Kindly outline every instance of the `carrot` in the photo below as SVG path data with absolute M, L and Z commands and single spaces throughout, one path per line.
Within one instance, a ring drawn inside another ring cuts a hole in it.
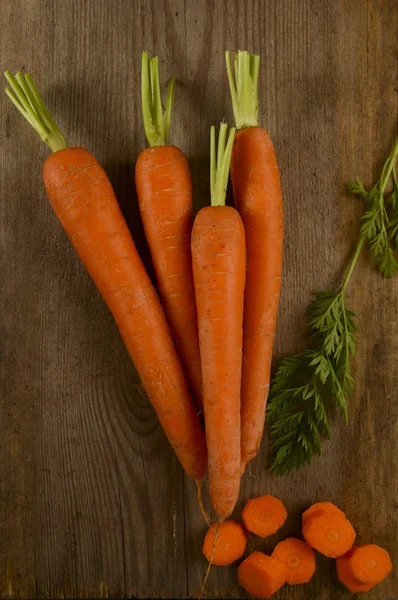
M 192 224 L 192 188 L 190 172 L 187 160 L 181 150 L 174 146 L 166 145 L 170 121 L 174 81 L 170 81 L 165 112 L 163 116 L 159 80 L 158 57 L 150 59 L 147 52 L 142 53 L 142 101 L 143 117 L 146 137 L 150 147 L 141 152 L 136 163 L 135 178 L 140 214 L 148 243 L 156 276 L 159 293 L 174 342 L 191 390 L 199 410 L 203 410 L 200 358 L 196 308 L 193 281 L 190 243 Z
M 243 522 L 247 530 L 263 538 L 267 537 L 275 533 L 285 522 L 288 514 L 282 502 L 278 499 L 270 495 L 265 495 L 248 500 L 241 513 Z
M 211 503 L 221 521 L 230 516 L 238 498 L 240 483 L 240 397 L 242 350 L 242 327 L 245 272 L 245 242 L 243 225 L 239 214 L 233 207 L 225 206 L 225 200 L 234 130 L 231 131 L 226 145 L 227 125 L 223 123 L 220 128 L 217 157 L 215 147 L 215 128 L 211 127 L 211 206 L 202 208 L 195 219 L 192 235 L 192 255 L 195 293 L 197 305 L 206 437 L 209 460 L 209 482 Z
M 372 544 L 361 545 L 355 546 L 340 559 L 337 559 L 345 563 L 350 574 L 353 578 L 364 584 L 375 584 L 384 580 L 390 573 L 392 569 L 392 565 L 389 553 L 378 545 Z
M 270 383 L 270 371 L 281 283 L 283 237 L 283 210 L 279 174 L 272 141 L 266 131 L 257 125 L 259 56 L 239 51 L 235 56 L 236 82 L 232 73 L 229 52 L 226 52 L 226 63 L 235 119 L 237 128 L 231 160 L 231 173 L 236 206 L 242 218 L 246 233 L 247 267 L 243 328 L 244 332 L 243 349 L 241 422 L 242 470 L 257 454 L 263 433 L 266 404 Z
M 268 599 L 284 585 L 285 581 L 285 566 L 279 561 L 258 551 L 255 551 L 241 563 L 238 568 L 238 577 L 240 586 L 244 588 L 249 594 L 258 598 L 263 598 Z
M 227 566 L 239 559 L 244 553 L 248 539 L 244 528 L 242 524 L 233 520 L 226 520 L 221 523 L 216 543 L 215 540 L 215 535 L 218 523 L 214 523 L 210 526 L 206 534 L 203 546 L 203 553 L 210 563 L 214 547 L 214 552 L 212 560 L 212 564 L 219 566 Z
M 315 572 L 316 568 L 315 554 L 313 549 L 306 543 L 296 538 L 287 538 L 276 546 L 271 556 L 279 561 L 285 566 L 286 582 L 291 585 L 306 583 L 310 581 Z
M 355 540 L 356 534 L 349 520 L 344 516 L 335 512 L 327 512 L 319 510 L 308 517 L 303 524 L 302 532 L 306 541 L 310 546 L 326 556 L 336 558 L 346 553 L 352 546 Z
M 112 313 L 149 398 L 157 413 L 162 426 L 186 473 L 195 480 L 199 488 L 206 471 L 207 456 L 204 434 L 186 383 L 167 325 L 159 300 L 141 261 L 107 175 L 95 158 L 87 150 L 78 147 L 68 148 L 65 139 L 52 118 L 30 76 L 17 73 L 15 77 L 7 70 L 6 77 L 12 89 L 7 89 L 8 96 L 53 152 L 45 161 L 43 169 L 43 180 L 48 197 L 53 208 L 82 261 Z
M 347 557 L 351 551 L 342 556 L 337 558 L 336 563 L 336 567 L 337 577 L 340 582 L 348 589 L 352 592 L 366 592 L 372 589 L 376 584 L 366 584 L 360 581 L 353 576 Z
M 308 517 L 316 512 L 321 510 L 327 512 L 332 512 L 338 514 L 345 517 L 345 513 L 332 503 L 330 502 L 318 502 L 311 505 L 307 510 L 302 513 L 302 523 L 304 523 Z

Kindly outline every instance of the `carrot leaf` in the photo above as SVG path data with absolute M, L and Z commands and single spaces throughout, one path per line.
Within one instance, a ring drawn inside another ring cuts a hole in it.
M 226 123 L 221 123 L 218 140 L 217 151 L 216 150 L 216 135 L 214 126 L 211 127 L 210 136 L 210 174 L 211 206 L 221 206 L 225 205 L 226 193 L 228 182 L 232 148 L 235 132 L 235 128 L 231 128 L 227 139 L 227 135 L 228 127 Z
M 395 165 L 398 155 L 398 139 L 397 139 L 390 155 L 384 165 L 379 181 L 368 192 L 365 188 L 362 180 L 358 178 L 347 186 L 348 191 L 364 198 L 366 210 L 362 218 L 362 224 L 361 231 L 368 240 L 371 255 L 381 274 L 386 278 L 390 278 L 398 273 L 398 262 L 395 255 L 396 243 L 395 219 L 398 214 L 398 185 L 396 175 Z M 390 180 L 392 181 L 391 206 L 386 203 L 385 191 Z
M 270 469 L 277 474 L 282 474 L 309 463 L 314 455 L 319 455 L 321 451 L 321 438 L 330 436 L 330 427 L 327 415 L 327 409 L 337 406 L 347 423 L 348 415 L 346 396 L 351 392 L 354 383 L 350 370 L 350 358 L 355 352 L 355 336 L 357 331 L 352 312 L 345 308 L 344 293 L 340 290 L 337 294 L 329 292 L 319 293 L 309 307 L 308 311 L 310 331 L 315 347 L 282 361 L 274 378 L 267 409 L 267 414 L 274 453 Z
M 273 445 L 273 454 L 270 469 L 278 475 L 310 463 L 314 455 L 319 455 L 321 451 L 321 439 L 331 437 L 327 413 L 336 406 L 348 422 L 347 397 L 353 392 L 354 382 L 350 368 L 350 361 L 355 352 L 357 329 L 354 319 L 355 315 L 345 306 L 345 293 L 365 242 L 369 241 L 371 253 L 378 268 L 385 277 L 390 277 L 398 272 L 398 263 L 395 256 L 395 251 L 398 245 L 398 188 L 395 163 L 398 156 L 398 139 L 389 157 L 384 165 L 380 179 L 370 191 L 366 190 L 363 181 L 358 178 L 347 186 L 348 191 L 364 198 L 367 207 L 362 218 L 361 234 L 342 283 L 337 292 L 319 292 L 308 309 L 310 349 L 282 360 L 272 383 L 267 410 L 267 418 L 270 425 L 270 435 Z M 391 178 L 392 189 L 389 205 L 385 195 L 386 187 Z
M 148 52 L 144 51 L 142 54 L 142 106 L 145 134 L 148 142 L 151 147 L 156 146 L 162 146 L 167 143 L 168 133 L 170 125 L 175 79 L 170 80 L 168 86 L 166 105 L 164 112 L 163 111 L 159 78 L 159 70 L 158 57 L 150 58 Z
M 239 51 L 234 54 L 234 72 L 232 69 L 230 51 L 225 52 L 227 72 L 234 113 L 235 122 L 238 129 L 258 125 L 258 81 L 260 56 L 251 54 L 246 51 Z
M 16 107 L 35 130 L 43 141 L 48 145 L 53 152 L 66 148 L 67 146 L 65 139 L 50 113 L 32 79 L 29 74 L 22 75 L 19 71 L 14 75 L 7 69 L 5 76 L 10 86 L 5 91 L 7 95 Z

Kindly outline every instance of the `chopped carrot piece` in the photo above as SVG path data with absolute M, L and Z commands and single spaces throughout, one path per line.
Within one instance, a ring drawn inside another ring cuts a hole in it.
M 360 581 L 353 576 L 351 568 L 349 562 L 348 555 L 352 552 L 350 551 L 337 559 L 336 562 L 337 578 L 346 588 L 352 592 L 366 592 L 373 588 L 375 584 L 366 584 Z
M 277 560 L 260 552 L 255 551 L 241 563 L 238 569 L 238 577 L 240 586 L 244 588 L 248 593 L 258 598 L 269 598 L 285 584 L 285 568 L 283 564 Z
M 311 505 L 307 510 L 302 513 L 302 523 L 304 524 L 305 520 L 311 515 L 315 512 L 322 510 L 326 512 L 331 512 L 345 516 L 345 513 L 332 503 L 330 502 L 318 502 Z
M 346 517 L 339 514 L 320 510 L 314 513 L 307 518 L 303 524 L 302 532 L 306 541 L 312 548 L 329 557 L 336 558 L 346 553 L 352 546 L 355 540 L 356 534 L 351 524 Z
M 241 558 L 245 550 L 247 539 L 246 533 L 242 524 L 233 520 L 226 520 L 219 525 L 219 531 L 215 545 L 214 541 L 218 523 L 213 523 L 209 528 L 206 534 L 203 546 L 203 553 L 206 557 L 209 562 L 212 556 L 214 545 L 214 552 L 212 560 L 212 564 L 219 566 L 226 566 Z
M 380 582 L 386 578 L 390 573 L 392 569 L 392 565 L 389 553 L 384 549 L 377 545 L 373 544 L 354 546 L 344 557 L 351 571 L 353 576 L 361 582 L 367 584 L 375 584 Z
M 270 495 L 265 495 L 248 500 L 242 511 L 242 519 L 247 530 L 263 538 L 267 537 L 275 533 L 284 523 L 288 514 L 282 502 L 278 499 Z
M 286 578 L 286 582 L 291 585 L 306 583 L 310 581 L 316 569 L 315 553 L 313 549 L 306 543 L 296 538 L 287 538 L 276 546 L 271 556 L 281 562 L 285 566 Z

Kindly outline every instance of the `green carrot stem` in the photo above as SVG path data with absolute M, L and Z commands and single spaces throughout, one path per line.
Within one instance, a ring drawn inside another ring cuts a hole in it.
M 350 279 L 355 267 L 367 236 L 366 234 L 362 234 L 358 242 L 355 250 L 346 273 L 340 290 L 340 295 L 344 295 Z
M 144 126 L 146 137 L 150 147 L 166 145 L 171 118 L 171 113 L 175 81 L 175 78 L 169 81 L 165 111 L 163 112 L 160 87 L 158 57 L 150 58 L 148 52 L 144 51 L 142 54 L 142 77 L 141 81 L 142 87 L 142 107 Z
M 258 125 L 258 83 L 260 56 L 251 54 L 246 51 L 239 51 L 234 54 L 234 72 L 232 72 L 230 51 L 226 51 L 225 54 L 227 71 L 230 90 L 236 127 L 239 129 Z
M 384 193 L 391 176 L 396 184 L 396 178 L 395 165 L 398 155 L 398 138 L 394 141 L 394 145 L 391 154 L 384 165 L 380 182 L 380 196 L 381 200 L 384 200 Z
M 7 69 L 5 76 L 10 86 L 6 88 L 5 92 L 16 107 L 35 130 L 43 141 L 48 145 L 53 152 L 67 148 L 67 144 L 63 135 L 54 120 L 43 100 L 30 75 L 28 74 L 22 75 L 19 71 L 14 75 Z
M 211 126 L 210 137 L 210 174 L 211 206 L 224 206 L 226 197 L 232 149 L 235 132 L 235 128 L 231 128 L 227 139 L 227 133 L 228 127 L 226 123 L 221 123 L 220 127 L 217 152 L 216 151 L 216 142 L 215 127 Z

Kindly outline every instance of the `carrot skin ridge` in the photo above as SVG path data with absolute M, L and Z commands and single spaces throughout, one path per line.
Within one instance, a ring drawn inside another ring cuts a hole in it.
M 231 173 L 236 207 L 240 214 L 245 228 L 246 238 L 247 266 L 243 331 L 242 400 L 242 471 L 256 455 L 260 445 L 264 427 L 266 404 L 270 383 L 271 362 L 276 325 L 281 283 L 283 243 L 283 215 L 282 196 L 276 158 L 271 139 L 263 128 L 256 127 L 239 130 L 235 136 L 231 164 Z
M 186 383 L 159 300 L 142 263 L 121 212 L 110 182 L 105 172 L 93 156 L 81 147 L 57 151 L 46 159 L 43 169 L 43 180 L 49 200 L 82 261 L 112 313 L 149 398 L 157 413 L 161 424 L 186 473 L 198 483 L 205 476 L 207 459 L 204 434 Z

